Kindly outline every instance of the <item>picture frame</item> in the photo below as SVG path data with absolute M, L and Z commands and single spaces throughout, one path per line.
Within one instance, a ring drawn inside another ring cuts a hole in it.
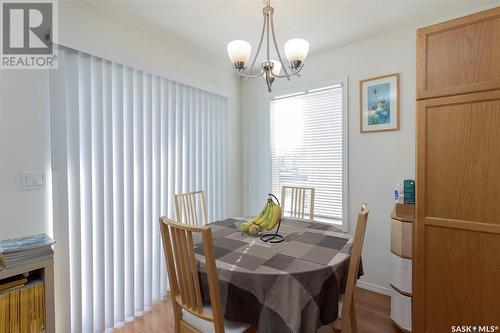
M 399 92 L 399 73 L 395 73 L 363 80 L 360 81 L 360 132 L 363 133 L 387 131 L 396 131 L 400 129 Z

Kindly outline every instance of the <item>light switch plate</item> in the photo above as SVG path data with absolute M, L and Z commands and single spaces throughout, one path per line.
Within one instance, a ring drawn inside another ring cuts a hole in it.
M 34 190 L 41 190 L 45 189 L 46 179 L 46 175 L 44 171 L 38 171 L 34 172 L 21 172 L 21 189 L 25 191 Z

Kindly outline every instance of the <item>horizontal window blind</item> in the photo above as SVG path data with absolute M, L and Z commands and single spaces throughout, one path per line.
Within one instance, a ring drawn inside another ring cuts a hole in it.
M 342 219 L 343 203 L 343 91 L 342 84 L 301 93 L 274 98 L 271 102 L 272 179 L 272 188 L 274 193 L 281 193 L 281 186 L 288 185 L 315 188 L 315 218 L 341 223 Z
M 57 229 L 55 233 L 60 255 L 56 258 L 59 270 L 58 306 L 61 320 L 59 327 L 62 332 L 102 332 L 117 326 L 146 310 L 167 291 L 167 278 L 160 238 L 158 217 L 164 216 L 174 217 L 172 194 L 203 189 L 206 193 L 209 219 L 213 221 L 225 217 L 225 199 L 227 98 L 220 96 L 83 53 L 64 48 L 59 53 L 59 70 L 51 72 L 54 211 Z

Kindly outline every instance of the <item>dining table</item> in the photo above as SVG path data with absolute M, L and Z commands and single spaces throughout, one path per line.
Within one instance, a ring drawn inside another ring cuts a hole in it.
M 282 218 L 279 232 L 285 239 L 280 243 L 263 242 L 260 238 L 240 232 L 238 227 L 246 218 L 229 218 L 209 224 L 211 229 L 224 319 L 249 323 L 256 327 L 258 333 L 314 333 L 321 326 L 335 321 L 338 317 L 339 298 L 345 289 L 353 237 L 334 224 L 296 218 Z M 209 302 L 208 282 L 201 238 L 194 237 L 194 242 L 201 289 L 204 302 Z M 363 275 L 361 266 L 359 275 Z

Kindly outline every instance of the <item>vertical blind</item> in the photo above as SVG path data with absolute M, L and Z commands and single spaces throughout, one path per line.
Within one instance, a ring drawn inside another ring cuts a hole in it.
M 315 199 L 314 212 L 315 218 L 341 223 L 342 219 L 343 203 L 343 91 L 342 84 L 308 91 L 301 93 L 274 98 L 271 102 L 272 188 L 274 193 L 281 193 L 281 187 L 285 185 L 308 187 L 315 187 Z
M 54 214 L 59 252 L 58 264 L 59 270 L 58 299 L 62 319 L 71 318 L 60 326 L 62 331 L 81 332 L 101 332 L 119 325 L 148 309 L 166 293 L 168 286 L 160 238 L 158 216 L 174 216 L 172 194 L 201 189 L 206 192 L 210 221 L 225 217 L 225 196 L 227 104 L 226 98 L 93 56 L 64 48 L 60 52 L 60 69 L 51 73 Z

